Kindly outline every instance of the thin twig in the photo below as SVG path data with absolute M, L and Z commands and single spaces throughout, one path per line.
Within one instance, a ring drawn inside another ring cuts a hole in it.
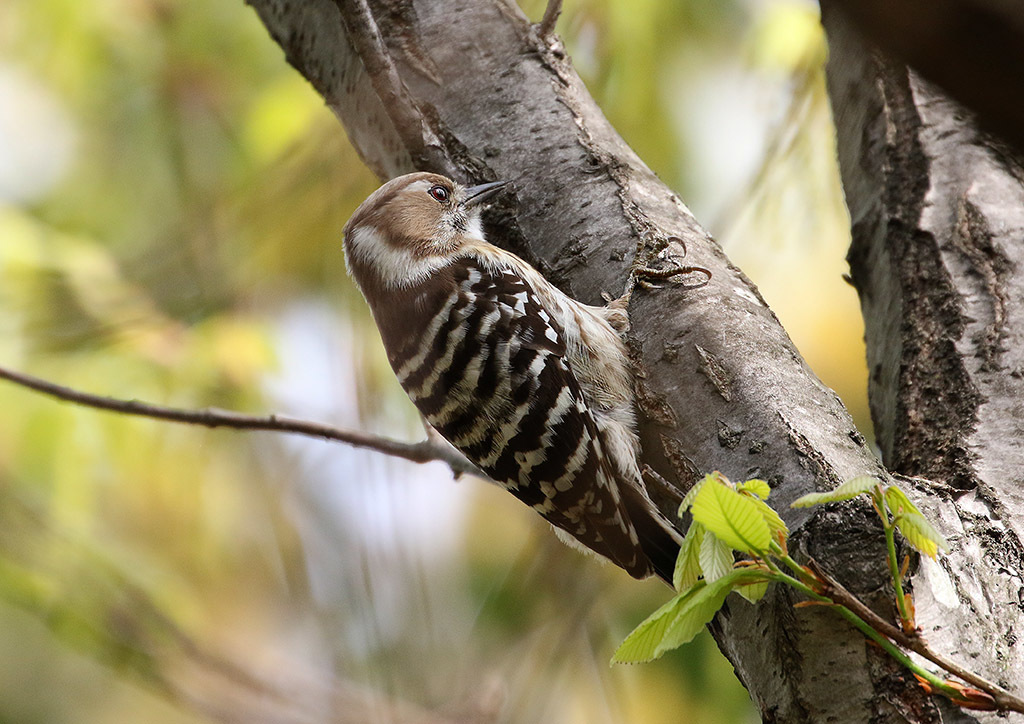
M 808 565 L 824 582 L 827 587 L 825 595 L 849 609 L 881 633 L 909 651 L 916 653 L 964 681 L 992 696 L 1000 709 L 1024 713 L 1024 701 L 996 684 L 987 680 L 949 660 L 932 650 L 921 636 L 916 634 L 908 634 L 879 616 L 825 571 L 813 559 L 808 561 Z
M 902 646 L 909 647 L 910 639 L 900 628 L 882 618 L 859 599 L 842 586 L 837 580 L 833 578 L 813 559 L 809 559 L 807 565 L 825 585 L 824 595 L 842 605 L 847 607 L 881 633 Z
M 400 138 L 413 159 L 422 163 L 428 147 L 423 114 L 411 97 L 393 61 L 366 0 L 334 0 L 340 11 L 352 47 L 360 58 L 374 90 Z
M 541 39 L 546 41 L 553 35 L 556 23 L 562 9 L 562 0 L 548 0 L 545 12 L 538 29 L 538 33 Z
M 0 378 L 60 400 L 107 411 L 211 428 L 220 427 L 241 430 L 260 430 L 296 434 L 343 443 L 419 463 L 438 461 L 446 463 L 455 475 L 468 474 L 480 475 L 479 470 L 456 450 L 441 439 L 431 437 L 416 443 L 408 443 L 369 433 L 281 415 L 255 416 L 213 408 L 193 410 L 161 406 L 133 400 L 125 400 L 86 393 L 33 376 L 0 367 Z

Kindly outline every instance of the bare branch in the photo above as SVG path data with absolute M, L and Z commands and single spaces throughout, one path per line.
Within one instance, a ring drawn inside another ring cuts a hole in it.
M 545 12 L 538 29 L 538 33 L 541 39 L 546 41 L 553 35 L 556 23 L 562 9 L 562 0 L 548 0 Z
M 107 411 L 211 428 L 221 427 L 239 430 L 258 430 L 288 433 L 345 443 L 353 446 L 372 450 L 417 463 L 440 461 L 446 463 L 456 476 L 464 474 L 481 475 L 480 471 L 453 448 L 438 437 L 431 437 L 416 443 L 408 443 L 373 434 L 280 415 L 252 416 L 232 411 L 213 408 L 192 410 L 155 405 L 134 400 L 125 400 L 86 393 L 26 374 L 0 367 L 0 378 L 60 400 Z
M 354 50 L 361 60 L 371 84 L 387 115 L 416 165 L 423 167 L 430 152 L 430 133 L 424 122 L 424 114 L 410 95 L 394 63 L 366 0 L 334 0 L 340 12 Z M 432 170 L 451 171 L 444 162 L 443 167 Z M 433 154 L 439 157 L 435 161 L 444 161 L 440 154 Z

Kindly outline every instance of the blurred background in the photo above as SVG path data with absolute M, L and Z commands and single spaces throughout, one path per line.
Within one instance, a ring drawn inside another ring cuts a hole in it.
M 661 584 L 637 581 L 561 546 L 538 516 L 503 492 L 471 479 L 455 481 L 441 463 L 419 466 L 343 446 L 274 434 L 206 430 L 76 408 L 0 382 L 0 723 L 394 722 L 727 723 L 758 721 L 747 695 L 708 635 L 649 666 L 609 668 L 607 662 L 621 638 L 669 596 Z M 416 415 L 390 372 L 367 310 L 345 274 L 339 234 L 349 214 L 378 183 L 360 163 L 342 129 L 241 0 L 7 0 L 0 5 L 0 364 L 94 393 L 185 407 L 215 406 L 253 413 L 278 412 L 415 440 L 422 435 Z M 842 396 L 866 434 L 865 367 L 856 294 L 841 280 L 848 237 L 821 68 L 826 51 L 814 3 L 793 0 L 568 0 L 559 27 L 578 69 L 615 126 L 655 170 L 674 187 L 757 284 L 817 373 Z M 543 0 L 522 0 L 522 11 L 537 21 Z

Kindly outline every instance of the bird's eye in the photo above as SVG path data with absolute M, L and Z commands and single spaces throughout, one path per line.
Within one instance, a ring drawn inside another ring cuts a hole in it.
M 449 198 L 449 193 L 448 189 L 440 185 L 435 185 L 429 189 L 428 194 L 434 199 L 439 202 L 446 202 Z

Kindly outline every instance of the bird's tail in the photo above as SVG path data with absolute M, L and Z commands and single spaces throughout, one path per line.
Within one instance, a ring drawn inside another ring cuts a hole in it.
M 632 486 L 623 486 L 623 501 L 632 524 L 637 533 L 641 547 L 650 562 L 655 574 L 671 587 L 677 557 L 682 541 L 682 535 L 658 509 L 646 494 Z

